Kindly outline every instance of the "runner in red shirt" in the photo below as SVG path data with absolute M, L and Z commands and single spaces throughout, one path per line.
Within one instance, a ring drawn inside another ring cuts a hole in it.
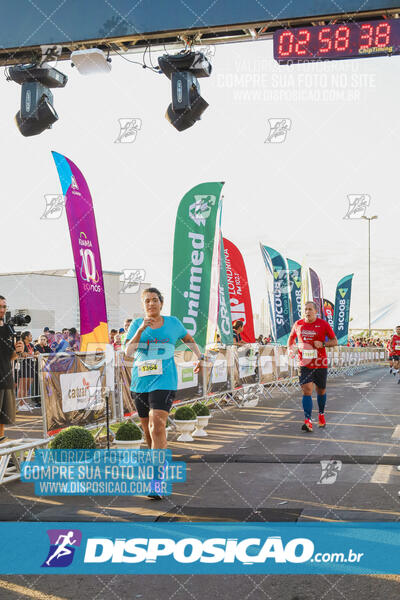
M 389 348 L 389 355 L 393 363 L 391 370 L 394 376 L 399 372 L 400 350 L 400 326 L 396 326 L 396 332 L 391 338 Z M 398 382 L 400 384 L 400 378 Z
M 295 322 L 288 340 L 288 352 L 294 356 L 296 337 L 300 362 L 300 370 L 299 379 L 303 394 L 303 406 L 305 418 L 302 430 L 312 432 L 311 416 L 312 412 L 312 401 L 313 383 L 316 387 L 319 415 L 319 427 L 325 427 L 326 423 L 324 413 L 326 401 L 327 361 L 326 347 L 333 347 L 338 345 L 336 337 L 330 325 L 322 319 L 317 317 L 317 307 L 314 302 L 310 301 L 305 304 L 305 318 Z

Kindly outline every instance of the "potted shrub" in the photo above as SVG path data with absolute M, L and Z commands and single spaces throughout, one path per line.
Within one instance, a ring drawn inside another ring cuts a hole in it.
M 193 437 L 205 437 L 209 435 L 207 433 L 204 428 L 208 425 L 209 419 L 211 416 L 210 412 L 207 406 L 199 402 L 192 407 L 194 411 L 197 416 L 196 428 L 193 434 Z
M 176 440 L 184 442 L 189 441 L 189 442 L 194 440 L 190 434 L 195 429 L 197 421 L 197 415 L 191 407 L 187 406 L 180 406 L 176 411 L 174 417 L 174 421 L 178 431 L 182 434 Z
M 141 429 L 134 423 L 128 421 L 123 423 L 119 426 L 114 439 L 113 443 L 117 448 L 138 449 L 143 441 L 143 437 Z
M 64 429 L 55 436 L 50 444 L 50 449 L 95 449 L 96 447 L 95 441 L 92 433 L 83 427 L 76 426 L 72 426 Z
M 173 431 L 173 429 L 169 421 L 167 419 L 166 426 L 166 437 L 167 441 L 168 439 L 169 432 Z

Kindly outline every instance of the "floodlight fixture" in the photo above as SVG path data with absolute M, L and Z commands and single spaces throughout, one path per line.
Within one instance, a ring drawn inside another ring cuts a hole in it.
M 7 78 L 21 85 L 21 104 L 20 109 L 15 117 L 16 124 L 21 134 L 26 137 L 37 135 L 49 128 L 58 120 L 58 116 L 53 104 L 53 95 L 49 88 L 64 87 L 68 81 L 68 77 L 56 69 L 44 63 L 43 65 L 39 66 L 35 64 L 25 65 L 18 65 L 9 69 Z
M 166 118 L 178 131 L 182 131 L 194 125 L 201 117 L 203 113 L 209 105 L 200 95 L 200 87 L 197 78 L 210 76 L 212 69 L 211 64 L 202 52 L 184 52 L 174 55 L 164 55 L 158 59 L 158 63 L 161 70 L 171 81 L 172 89 L 172 102 L 169 106 L 166 113 Z

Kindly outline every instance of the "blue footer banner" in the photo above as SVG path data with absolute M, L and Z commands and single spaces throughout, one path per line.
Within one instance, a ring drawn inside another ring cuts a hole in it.
M 2 522 L 0 526 L 0 574 L 171 574 L 373 574 L 399 574 L 400 523 L 230 523 L 212 522 L 206 523 L 86 523 Z

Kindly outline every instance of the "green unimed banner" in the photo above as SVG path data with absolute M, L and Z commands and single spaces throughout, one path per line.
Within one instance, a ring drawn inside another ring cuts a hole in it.
M 200 184 L 191 189 L 183 198 L 178 209 L 175 228 L 172 283 L 171 302 L 171 314 L 179 318 L 202 350 L 213 341 L 217 324 L 218 302 L 218 293 L 220 270 L 220 256 L 219 251 L 221 210 L 222 206 L 221 197 L 223 182 L 211 182 Z

